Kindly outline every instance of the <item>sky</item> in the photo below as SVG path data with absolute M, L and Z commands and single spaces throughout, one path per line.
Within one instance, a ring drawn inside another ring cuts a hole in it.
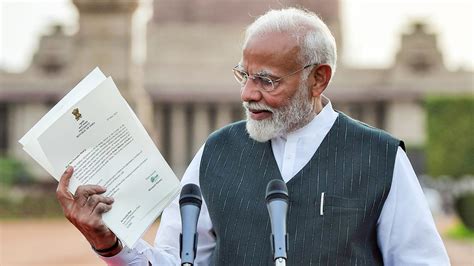
M 346 64 L 356 67 L 388 67 L 393 61 L 396 51 L 400 47 L 399 38 L 401 33 L 410 31 L 411 22 L 420 20 L 428 22 L 428 31 L 439 33 L 438 46 L 443 53 L 446 65 L 451 71 L 462 67 L 466 69 L 474 70 L 474 0 L 340 0 L 344 43 L 342 51 Z M 34 52 L 38 46 L 40 36 L 48 33 L 52 25 L 59 23 L 65 25 L 66 33 L 73 34 L 77 29 L 78 14 L 70 0 L 0 0 L 0 67 L 11 72 L 20 72 L 26 69 Z

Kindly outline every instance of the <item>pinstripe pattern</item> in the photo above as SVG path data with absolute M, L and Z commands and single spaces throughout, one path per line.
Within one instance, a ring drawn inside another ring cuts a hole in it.
M 288 212 L 289 256 L 288 265 L 378 265 L 383 263 L 376 239 L 376 223 L 390 187 L 396 151 L 401 142 L 384 132 L 365 125 L 340 114 L 335 123 L 308 164 L 287 183 L 290 197 L 290 203 Z M 208 206 L 216 237 L 216 246 L 212 258 L 212 265 L 272 265 L 272 259 L 270 243 L 270 226 L 264 198 L 266 185 L 272 179 L 282 179 L 274 157 L 270 142 L 260 144 L 250 139 L 245 130 L 245 121 L 230 125 L 212 134 L 206 143 L 200 167 L 200 183 L 204 198 Z M 320 215 L 320 196 L 324 192 L 324 215 Z

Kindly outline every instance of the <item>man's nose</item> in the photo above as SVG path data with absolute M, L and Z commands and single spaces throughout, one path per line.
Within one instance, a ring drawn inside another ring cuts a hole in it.
M 241 89 L 241 97 L 242 101 L 247 102 L 255 101 L 256 102 L 260 101 L 260 100 L 262 96 L 260 89 L 257 84 L 253 79 L 249 78 L 246 83 Z

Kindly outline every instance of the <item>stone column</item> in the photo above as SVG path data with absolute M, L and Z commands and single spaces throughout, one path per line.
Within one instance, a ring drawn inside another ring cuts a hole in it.
M 73 73 L 88 73 L 94 66 L 99 66 L 106 76 L 111 75 L 124 97 L 130 104 L 151 137 L 155 140 L 156 134 L 153 125 L 153 105 L 152 100 L 144 87 L 144 79 L 143 66 L 146 47 L 146 20 L 142 13 L 136 13 L 137 9 L 143 11 L 142 1 L 138 0 L 102 0 L 98 1 L 90 0 L 72 0 L 73 4 L 77 7 L 79 14 L 79 30 L 73 38 L 78 50 L 74 52 L 75 60 L 71 65 Z
M 232 121 L 232 105 L 229 103 L 225 103 L 221 104 L 218 104 L 216 109 L 217 109 L 216 129 L 218 129 L 228 124 Z
M 164 113 L 164 108 L 162 104 L 158 104 L 154 106 L 154 128 L 157 135 L 155 140 L 154 138 L 155 143 L 160 151 L 161 152 L 163 153 L 164 146 L 163 141 L 167 141 L 164 138 L 165 134 Z
M 192 150 L 193 154 L 197 152 L 199 148 L 203 145 L 207 138 L 210 132 L 209 109 L 207 104 L 198 104 L 194 106 L 194 128 L 193 145 Z
M 366 103 L 361 106 L 363 106 L 362 115 L 362 120 L 363 122 L 372 126 L 376 127 L 377 119 L 377 113 L 376 115 L 377 109 L 374 103 Z
M 171 141 L 170 150 L 170 162 L 172 169 L 180 179 L 187 166 L 186 163 L 186 146 L 188 145 L 186 139 L 186 132 L 187 128 L 186 121 L 186 112 L 185 105 L 177 103 L 171 107 L 171 126 L 170 143 Z
M 42 181 L 50 181 L 51 179 L 49 174 L 21 149 L 21 145 L 17 142 L 35 123 L 39 121 L 44 114 L 50 109 L 45 103 L 28 103 L 26 104 L 19 104 L 11 105 L 8 110 L 8 122 L 9 127 L 8 131 L 9 151 L 8 150 L 9 155 L 22 161 L 26 162 L 26 166 L 32 175 Z

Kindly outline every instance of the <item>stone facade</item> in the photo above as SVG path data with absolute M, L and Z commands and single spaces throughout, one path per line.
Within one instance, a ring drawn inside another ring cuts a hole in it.
M 20 148 L 16 141 L 82 77 L 97 65 L 108 75 L 112 75 L 124 95 L 131 104 L 176 173 L 180 176 L 196 151 L 203 143 L 210 132 L 230 122 L 243 118 L 239 87 L 232 76 L 231 69 L 240 59 L 244 29 L 247 24 L 269 7 L 278 8 L 282 6 L 303 6 L 318 13 L 329 25 L 337 40 L 339 51 L 343 44 L 339 13 L 339 2 L 332 0 L 310 1 L 306 0 L 278 1 L 261 0 L 229 1 L 207 0 L 177 0 L 173 1 L 157 0 L 153 3 L 154 15 L 147 25 L 136 25 L 133 15 L 139 4 L 139 0 L 108 1 L 73 0 L 80 14 L 79 31 L 73 36 L 64 35 L 60 26 L 55 27 L 52 33 L 41 38 L 40 46 L 33 59 L 31 65 L 24 73 L 13 74 L 0 71 L 0 153 L 26 161 L 36 176 L 41 177 L 47 176 Z M 332 101 L 335 108 L 367 123 L 385 129 L 413 146 L 423 145 L 425 138 L 425 114 L 422 101 L 430 94 L 462 94 L 473 93 L 473 73 L 461 70 L 452 72 L 444 68 L 441 50 L 437 48 L 436 35 L 427 31 L 422 23 L 415 23 L 411 32 L 403 34 L 394 65 L 386 69 L 355 69 L 339 64 L 334 80 L 326 92 Z M 144 46 L 140 40 L 146 40 L 146 59 L 144 63 L 136 59 L 135 52 Z M 146 31 L 134 31 L 138 26 Z M 142 32 L 147 36 L 138 36 Z

